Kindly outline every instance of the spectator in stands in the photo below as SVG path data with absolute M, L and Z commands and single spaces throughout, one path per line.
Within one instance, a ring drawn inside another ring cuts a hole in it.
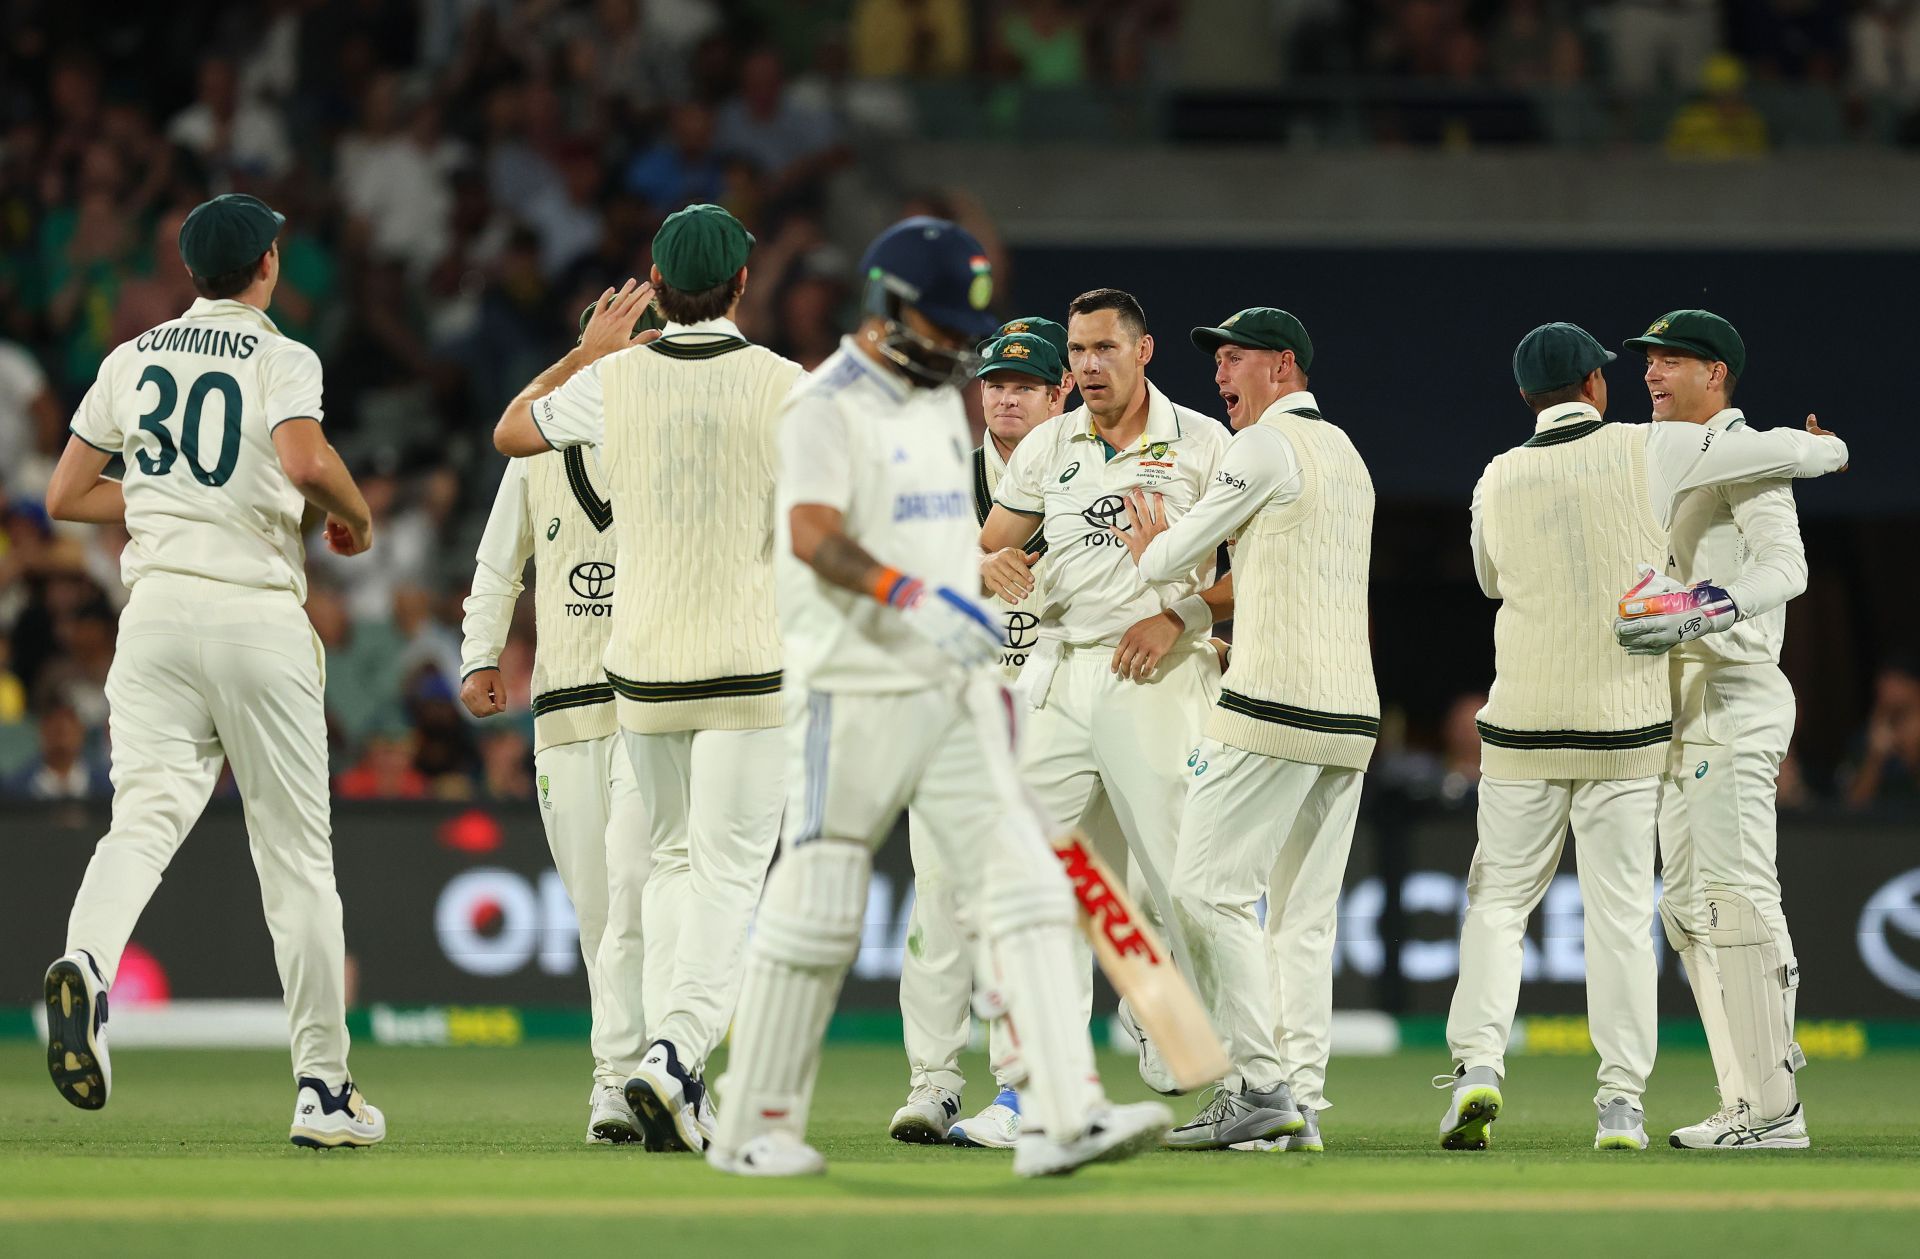
M 1563 10 L 1545 0 L 1509 0 L 1493 28 L 1488 56 L 1494 77 L 1505 86 L 1520 88 L 1567 87 L 1579 81 L 1584 71 L 1584 53 L 1578 32 Z
M 102 799 L 112 794 L 105 764 L 98 755 L 88 756 L 86 729 L 71 703 L 62 698 L 52 698 L 42 706 L 38 720 L 38 751 L 34 761 L 6 781 L 0 795 L 40 801 Z
M 1745 96 L 1746 71 L 1737 58 L 1721 52 L 1708 59 L 1700 77 L 1705 96 L 1682 107 L 1670 123 L 1665 142 L 1666 152 L 1675 157 L 1722 159 L 1761 156 L 1769 150 L 1769 136 L 1765 120 Z
M 525 801 L 533 796 L 532 745 L 524 731 L 508 725 L 490 728 L 481 736 L 479 751 L 481 766 L 480 797 L 485 801 L 504 803 Z
M 853 73 L 864 78 L 908 77 L 917 80 L 951 78 L 966 74 L 971 68 L 971 15 L 966 0 L 855 0 L 851 20 L 851 52 Z
M 1875 679 L 1873 703 L 1862 746 L 1846 776 L 1845 800 L 1856 808 L 1887 800 L 1920 801 L 1920 666 L 1903 660 L 1887 663 Z
M 259 102 L 241 99 L 234 64 L 224 56 L 210 56 L 200 62 L 196 101 L 174 116 L 167 126 L 167 139 L 193 153 L 219 185 L 280 177 L 291 167 L 293 156 L 281 119 L 273 109 Z
M 1716 0 L 1612 0 L 1605 10 L 1609 40 L 1609 60 L 1612 84 L 1620 93 L 1634 97 L 1657 91 L 1690 91 L 1698 84 L 1700 71 L 1719 45 L 1721 32 Z
M 34 476 L 35 453 L 62 432 L 65 420 L 46 376 L 32 354 L 20 344 L 0 338 L 0 495 L 11 493 L 37 497 L 44 488 L 44 476 Z
M 1854 87 L 1868 94 L 1891 96 L 1908 105 L 1920 97 L 1920 0 L 1863 0 L 1852 17 L 1848 31 Z
M 1002 13 L 994 28 L 991 64 L 996 73 L 1036 87 L 1071 87 L 1085 82 L 1088 77 L 1087 27 L 1080 13 L 1062 0 L 1017 0 Z
M 718 202 L 724 194 L 725 168 L 714 148 L 714 119 L 712 111 L 702 103 L 690 101 L 677 104 L 668 113 L 667 133 L 652 146 L 636 156 L 626 170 L 624 182 L 628 191 L 646 199 L 657 213 L 663 215 L 688 204 Z
M 325 706 L 335 755 L 348 755 L 375 731 L 390 729 L 401 721 L 402 644 L 385 620 L 357 622 L 348 615 L 347 605 L 336 588 L 314 581 L 309 590 L 306 610 L 326 655 Z
M 770 197 L 788 200 L 807 200 L 827 174 L 849 159 L 830 115 L 790 100 L 778 54 L 772 47 L 760 47 L 749 54 L 741 67 L 739 91 L 717 113 L 715 143 L 721 153 L 740 157 L 768 183 Z
M 366 740 L 363 753 L 352 767 L 334 778 L 334 792 L 342 800 L 420 800 L 429 797 L 429 779 L 414 766 L 414 753 L 417 737 L 403 721 L 384 726 Z

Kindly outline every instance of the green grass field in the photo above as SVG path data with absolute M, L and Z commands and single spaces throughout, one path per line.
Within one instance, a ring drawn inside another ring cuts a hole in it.
M 130 1050 L 117 1056 L 113 1105 L 96 1115 L 69 1109 L 48 1084 L 39 1047 L 0 1043 L 0 1255 L 570 1255 L 591 1248 L 638 1254 L 811 1256 L 897 1252 L 945 1255 L 1188 1255 L 1229 1246 L 1324 1254 L 1476 1255 L 1522 1247 L 1562 1256 L 1758 1246 L 1776 1253 L 1911 1254 L 1920 1224 L 1920 1053 L 1881 1053 L 1853 1062 L 1818 1062 L 1803 1077 L 1816 1148 L 1806 1153 L 1695 1154 L 1659 1146 L 1639 1154 L 1593 1152 L 1590 1058 L 1516 1058 L 1492 1151 L 1443 1154 L 1432 1133 L 1445 1098 L 1426 1083 L 1444 1055 L 1336 1060 L 1325 1156 L 1165 1152 L 1056 1181 L 1016 1182 L 1007 1154 L 899 1146 L 883 1130 L 903 1091 L 904 1061 L 894 1048 L 832 1047 L 822 1071 L 812 1136 L 831 1162 L 825 1179 L 767 1184 L 722 1177 L 694 1158 L 584 1145 L 586 1055 L 572 1046 L 448 1050 L 356 1048 L 355 1070 L 390 1119 L 389 1142 L 373 1151 L 302 1152 L 285 1141 L 292 1094 L 283 1053 Z M 1664 1055 L 1648 1105 L 1659 1133 L 1711 1110 L 1710 1072 L 1702 1054 Z M 1103 1062 L 1115 1095 L 1144 1096 L 1127 1062 Z

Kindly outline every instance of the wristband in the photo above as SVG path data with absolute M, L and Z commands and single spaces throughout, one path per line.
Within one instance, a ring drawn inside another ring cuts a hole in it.
M 922 583 L 890 567 L 880 566 L 869 592 L 876 601 L 889 606 L 900 607 L 915 602 L 922 588 Z
M 1194 594 L 1177 601 L 1167 609 L 1178 617 L 1182 623 L 1185 631 L 1190 633 L 1210 630 L 1214 622 L 1213 613 L 1202 596 Z

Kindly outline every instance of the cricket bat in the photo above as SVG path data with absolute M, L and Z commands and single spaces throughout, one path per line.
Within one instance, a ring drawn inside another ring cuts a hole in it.
M 1082 831 L 1075 829 L 1050 841 L 1073 887 L 1080 912 L 1080 925 L 1101 968 L 1116 991 L 1126 999 L 1136 1021 L 1152 1041 L 1179 1089 L 1190 1090 L 1216 1082 L 1229 1073 L 1231 1063 L 1194 990 L 1176 967 L 1173 957 Z M 981 677 L 968 686 L 968 702 L 983 737 L 991 779 L 1008 808 L 1025 810 L 1040 820 L 1042 833 L 1055 833 L 1055 824 L 1045 816 L 1019 778 L 1008 735 L 1017 714 L 1005 687 Z

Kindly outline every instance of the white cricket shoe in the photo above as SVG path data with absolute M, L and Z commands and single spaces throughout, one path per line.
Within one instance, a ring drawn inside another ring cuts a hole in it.
M 793 1177 L 823 1174 L 826 1167 L 825 1159 L 804 1141 L 784 1131 L 773 1131 L 752 1137 L 737 1152 L 729 1153 L 711 1145 L 706 1152 L 707 1163 L 717 1170 L 734 1175 L 754 1177 Z
M 1460 1068 L 1452 1075 L 1434 1077 L 1434 1087 L 1452 1090 L 1450 1105 L 1439 1127 L 1442 1148 L 1450 1150 L 1468 1149 L 1483 1150 L 1489 1145 L 1491 1124 L 1496 1120 L 1503 1103 L 1500 1077 L 1490 1066 Z
M 1299 1106 L 1304 1126 L 1299 1131 L 1274 1138 L 1236 1142 L 1230 1146 L 1231 1150 L 1243 1152 L 1272 1152 L 1276 1153 L 1297 1152 L 1322 1153 L 1325 1148 L 1318 1123 L 1317 1112 L 1311 1107 Z
M 888 1132 L 891 1139 L 910 1144 L 939 1144 L 945 1141 L 960 1107 L 961 1095 L 945 1088 L 929 1084 L 921 1084 L 912 1089 L 905 1104 L 894 1113 Z
M 1018 1092 L 1010 1088 L 1002 1088 L 993 1101 L 976 1116 L 953 1124 L 948 1133 L 948 1142 L 956 1146 L 978 1148 L 1011 1149 L 1016 1146 L 1022 1124 Z
M 298 1079 L 298 1091 L 290 1138 L 293 1144 L 308 1148 L 366 1147 L 381 1142 L 387 1133 L 383 1112 L 365 1100 L 351 1081 L 345 1082 L 337 1094 L 312 1076 Z
M 1595 1144 L 1595 1150 L 1645 1150 L 1648 1145 L 1643 1110 L 1623 1096 L 1616 1096 L 1603 1105 L 1598 1106 L 1598 1117 Z
M 1802 1105 L 1797 1104 L 1785 1116 L 1771 1120 L 1755 1120 L 1747 1103 L 1739 1102 L 1722 1108 L 1708 1119 L 1671 1132 L 1669 1142 L 1673 1148 L 1713 1150 L 1780 1149 L 1806 1149 L 1810 1143 Z
M 1016 1145 L 1013 1170 L 1017 1176 L 1030 1177 L 1067 1174 L 1088 1163 L 1124 1160 L 1159 1146 L 1172 1125 L 1172 1110 L 1158 1101 L 1126 1104 L 1107 1103 L 1097 1111 L 1084 1132 L 1071 1140 L 1059 1143 L 1030 1128 L 1023 1128 Z
M 1176 1096 L 1187 1091 L 1179 1087 L 1154 1044 L 1135 1019 L 1127 1002 L 1123 998 L 1118 1007 L 1118 1015 L 1123 1031 L 1136 1042 L 1139 1074 L 1148 1087 L 1161 1095 Z
M 625 1095 L 643 1129 L 647 1151 L 704 1151 L 713 1139 L 714 1129 L 703 1083 L 680 1064 L 674 1044 L 659 1039 L 650 1046 L 633 1077 L 625 1085 Z
M 606 1145 L 634 1143 L 642 1140 L 643 1134 L 638 1120 L 621 1087 L 604 1083 L 595 1083 L 590 1096 L 590 1115 L 586 1143 Z
M 1257 1140 L 1271 1140 L 1303 1129 L 1304 1117 L 1293 1102 L 1289 1087 L 1282 1082 L 1267 1090 L 1234 1090 L 1223 1084 L 1215 1085 L 1193 1120 L 1171 1130 L 1165 1141 L 1170 1148 L 1205 1150 L 1228 1148 L 1238 1143 Z
M 111 1084 L 110 1062 L 104 1030 L 108 1017 L 107 987 L 90 955 L 81 950 L 57 958 L 45 974 L 45 994 L 49 1034 L 47 1058 L 50 1075 L 60 1094 L 75 1107 L 96 1111 L 107 1105 Z

